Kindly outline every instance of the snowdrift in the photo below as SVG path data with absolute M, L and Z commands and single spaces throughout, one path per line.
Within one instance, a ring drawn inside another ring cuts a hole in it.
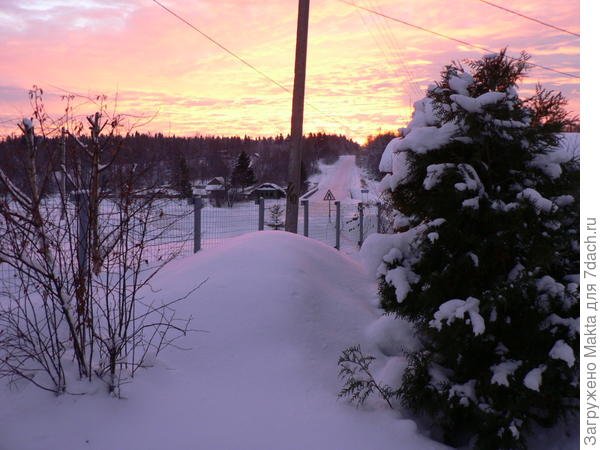
M 415 424 L 371 400 L 366 412 L 335 398 L 341 384 L 337 379 L 337 359 L 342 349 L 353 344 L 362 344 L 367 351 L 374 351 L 368 343 L 369 326 L 378 316 L 368 301 L 376 298 L 375 285 L 358 263 L 322 243 L 285 232 L 264 231 L 235 238 L 221 248 L 206 251 L 171 263 L 153 283 L 154 295 L 167 300 L 182 295 L 204 280 L 204 284 L 178 307 L 178 316 L 194 316 L 192 327 L 203 330 L 177 342 L 188 350 L 168 349 L 151 368 L 143 370 L 123 391 L 124 399 L 109 398 L 101 385 L 92 390 L 84 383 L 88 395 L 55 397 L 30 385 L 20 385 L 15 388 L 0 387 L 0 450 L 63 449 L 162 450 L 166 449 L 257 450 L 316 449 L 331 450 L 398 449 L 440 449 L 445 447 L 418 434 Z

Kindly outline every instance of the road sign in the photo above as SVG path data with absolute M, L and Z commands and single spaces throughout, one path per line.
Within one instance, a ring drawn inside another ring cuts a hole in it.
M 336 200 L 335 199 L 334 195 L 332 193 L 329 189 L 325 195 L 323 200 L 332 201 Z
M 328 201 L 329 207 L 329 222 L 331 222 L 331 201 L 334 201 L 335 199 L 334 195 L 332 194 L 331 190 L 328 190 L 324 197 L 323 201 Z

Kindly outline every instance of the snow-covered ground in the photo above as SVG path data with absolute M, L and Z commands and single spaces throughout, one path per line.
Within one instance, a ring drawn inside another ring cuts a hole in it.
M 263 231 L 225 239 L 220 246 L 170 262 L 154 283 L 152 296 L 163 299 L 177 298 L 206 279 L 206 283 L 176 308 L 179 317 L 193 316 L 192 327 L 199 330 L 178 343 L 188 350 L 169 348 L 152 367 L 140 371 L 133 382 L 122 387 L 123 400 L 109 397 L 104 386 L 73 382 L 69 389 L 72 394 L 86 391 L 87 395 L 65 395 L 58 397 L 22 382 L 11 386 L 0 384 L 0 450 L 76 449 L 147 450 L 179 449 L 242 450 L 353 450 L 385 449 L 422 450 L 448 448 L 428 438 L 430 430 L 410 419 L 408 414 L 390 410 L 384 402 L 374 398 L 358 409 L 335 397 L 342 384 L 337 378 L 337 359 L 343 348 L 360 343 L 364 351 L 378 357 L 374 364 L 376 379 L 397 387 L 407 360 L 397 356 L 399 348 L 415 345 L 409 324 L 383 315 L 377 308 L 377 289 L 373 266 L 381 257 L 366 250 L 361 255 L 348 251 L 353 257 L 332 248 L 327 235 L 326 244 L 280 231 Z M 327 209 L 327 202 L 320 201 L 328 189 L 352 205 L 357 200 L 352 192 L 364 185 L 353 157 L 345 157 L 323 172 L 318 192 L 310 199 Z M 573 424 L 569 437 L 563 425 L 551 430 L 538 429 L 530 443 L 530 450 L 568 450 L 578 448 L 578 431 Z M 244 224 L 257 221 L 253 213 L 245 212 L 251 220 L 238 223 L 234 233 L 254 230 Z M 335 173 L 345 167 L 353 173 L 342 184 L 335 183 Z M 319 212 L 327 234 L 330 224 L 325 208 Z
M 356 164 L 356 155 L 342 155 L 336 162 L 330 165 L 319 164 L 319 172 L 310 178 L 310 182 L 318 184 L 316 192 L 310 194 L 309 198 L 311 202 L 328 202 L 324 199 L 328 191 L 331 191 L 336 200 L 347 203 L 370 202 L 376 202 L 379 194 L 376 188 L 376 183 L 366 177 L 365 173 Z
M 146 369 L 123 389 L 124 399 L 110 398 L 101 386 L 72 385 L 71 393 L 84 389 L 92 393 L 56 397 L 27 384 L 0 388 L 0 450 L 77 449 L 210 449 L 237 450 L 292 449 L 397 450 L 400 444 L 404 450 L 441 449 L 445 447 L 419 434 L 414 422 L 387 408 L 383 402 L 374 400 L 361 410 L 335 398 L 340 387 L 336 363 L 341 350 L 352 344 L 361 344 L 366 351 L 382 356 L 371 343 L 367 331 L 379 314 L 370 304 L 376 297 L 375 286 L 359 263 L 322 243 L 289 233 L 266 231 L 231 239 L 221 247 L 170 263 L 154 284 L 161 298 L 178 297 L 206 278 L 206 283 L 178 308 L 178 316 L 194 316 L 193 327 L 205 331 L 192 334 L 178 343 L 189 350 L 168 349 L 152 368 Z
M 311 200 L 316 201 L 322 201 L 328 191 L 331 191 L 336 200 L 341 201 L 356 199 L 352 194 L 357 188 L 360 193 L 360 173 L 358 168 L 357 168 L 354 155 L 342 155 L 333 165 L 320 165 L 320 171 L 318 185 L 318 190 L 311 196 Z

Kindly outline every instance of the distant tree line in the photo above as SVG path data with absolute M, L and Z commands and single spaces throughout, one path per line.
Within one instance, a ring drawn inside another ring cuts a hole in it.
M 383 176 L 385 174 L 379 171 L 379 164 L 382 155 L 388 143 L 393 139 L 400 136 L 400 133 L 387 132 L 372 136 L 368 136 L 367 141 L 363 148 L 363 153 L 360 159 L 360 165 L 365 168 L 371 177 L 376 180 L 380 180 Z
M 137 182 L 150 186 L 169 186 L 188 193 L 186 179 L 193 184 L 204 182 L 214 177 L 223 177 L 230 181 L 241 153 L 247 154 L 256 182 L 273 182 L 285 186 L 287 178 L 289 151 L 289 138 L 282 135 L 265 138 L 209 136 L 184 137 L 168 136 L 159 133 L 151 135 L 137 132 L 115 138 L 115 145 L 118 150 L 114 155 L 106 155 L 107 162 L 112 157 L 110 173 L 106 175 L 108 187 L 112 178 L 116 178 L 119 172 L 133 167 L 140 176 L 136 178 Z M 302 174 L 304 182 L 311 175 L 317 172 L 319 160 L 331 165 L 341 154 L 359 154 L 360 145 L 344 136 L 321 133 L 311 133 L 304 137 L 302 155 Z M 78 164 L 83 164 L 77 143 L 70 139 L 55 137 L 39 143 L 38 162 L 59 171 L 63 163 L 60 148 L 64 145 L 66 171 Z M 0 168 L 15 175 L 14 181 L 18 187 L 26 189 L 26 173 L 20 173 L 24 156 L 22 136 L 10 136 L 0 142 Z

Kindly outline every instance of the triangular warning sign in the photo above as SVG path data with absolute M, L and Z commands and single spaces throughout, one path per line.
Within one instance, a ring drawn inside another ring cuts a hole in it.
M 327 200 L 330 201 L 335 200 L 335 198 L 331 191 L 332 190 L 328 190 L 323 200 Z

